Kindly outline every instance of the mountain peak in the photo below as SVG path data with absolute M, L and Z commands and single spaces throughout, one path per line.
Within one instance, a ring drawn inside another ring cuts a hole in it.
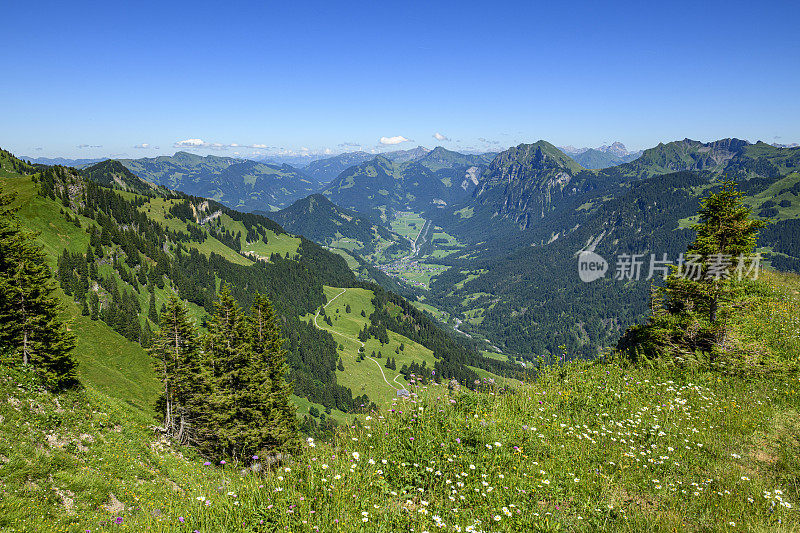
M 583 169 L 579 164 L 565 154 L 555 146 L 548 142 L 543 140 L 539 140 L 531 144 L 521 144 L 515 147 L 512 147 L 498 155 L 492 163 L 491 167 L 506 166 L 512 163 L 524 165 L 536 169 L 562 169 L 570 171 L 572 173 L 576 173 Z

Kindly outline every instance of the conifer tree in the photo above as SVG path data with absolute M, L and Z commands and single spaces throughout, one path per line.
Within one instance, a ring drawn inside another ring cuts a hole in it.
M 99 311 L 100 309 L 99 298 L 96 292 L 92 291 L 89 297 L 90 302 L 91 312 L 90 316 L 91 320 L 99 320 Z
M 701 200 L 698 223 L 693 228 L 697 233 L 695 240 L 688 246 L 686 257 L 692 264 L 676 265 L 662 287 L 654 287 L 651 292 L 651 316 L 648 323 L 629 328 L 616 345 L 632 362 L 644 359 L 667 359 L 679 365 L 694 364 L 716 364 L 715 359 L 720 353 L 722 341 L 726 333 L 726 320 L 730 306 L 729 302 L 735 298 L 742 285 L 734 272 L 750 261 L 756 242 L 758 230 L 765 225 L 763 221 L 751 218 L 751 211 L 741 200 L 741 195 L 733 181 L 726 181 L 719 192 L 713 192 Z M 731 368 L 740 364 L 730 359 L 726 364 Z
M 291 401 L 292 385 L 286 381 L 287 368 L 286 359 L 286 352 L 283 348 L 284 341 L 271 304 L 266 296 L 256 293 L 252 307 L 250 319 L 252 348 L 256 360 L 255 364 L 263 372 L 262 383 L 267 386 L 268 432 L 267 438 L 262 446 L 270 450 L 280 450 L 291 451 L 296 448 L 298 425 L 296 415 L 296 408 Z
M 44 252 L 33 240 L 33 236 L 22 232 L 17 225 L 9 208 L 10 199 L 0 194 L 0 322 L 3 326 L 0 330 L 0 354 L 13 365 L 31 366 L 48 387 L 56 390 L 77 385 L 77 363 L 72 354 L 75 344 L 75 338 L 58 315 L 60 310 L 59 300 L 55 293 L 55 284 L 47 265 Z
M 262 409 L 263 401 L 260 388 L 255 386 L 259 372 L 251 365 L 253 358 L 246 321 L 240 308 L 232 296 L 228 285 L 224 283 L 215 303 L 216 311 L 209 325 L 209 331 L 206 341 L 206 353 L 211 371 L 211 381 L 212 391 L 209 399 L 210 435 L 214 435 L 207 443 L 207 451 L 238 459 L 250 456 L 257 452 L 261 443 L 261 430 L 266 423 Z
M 203 399 L 206 395 L 205 378 L 202 372 L 197 331 L 189 319 L 187 310 L 177 296 L 172 295 L 165 306 L 160 318 L 160 329 L 155 336 L 149 351 L 153 359 L 156 371 L 162 381 L 163 389 L 159 403 L 164 408 L 164 422 L 161 430 L 169 437 L 181 443 L 199 442 L 203 419 Z
M 154 323 L 158 323 L 158 312 L 156 306 L 155 296 L 154 292 L 150 292 L 149 305 L 149 309 L 148 318 Z
M 700 282 L 699 292 L 707 302 L 709 319 L 712 323 L 717 322 L 720 300 L 726 298 L 730 290 L 733 272 L 740 256 L 752 254 L 755 246 L 758 232 L 764 225 L 763 221 L 751 218 L 751 209 L 741 202 L 741 192 L 737 190 L 735 182 L 726 181 L 719 192 L 710 194 L 702 200 L 699 212 L 699 223 L 692 228 L 697 232 L 696 240 L 688 247 L 687 253 L 699 255 L 707 266 L 715 261 L 719 272 L 710 273 L 706 267 L 703 278 Z

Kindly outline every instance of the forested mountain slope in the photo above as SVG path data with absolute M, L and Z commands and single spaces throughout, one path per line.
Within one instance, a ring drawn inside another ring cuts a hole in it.
M 775 220 L 762 231 L 759 243 L 766 259 L 777 269 L 800 270 L 800 242 L 798 238 L 800 150 L 727 139 L 715 142 L 678 141 L 647 150 L 637 161 L 597 171 L 580 170 L 569 166 L 541 145 L 524 145 L 499 156 L 487 172 L 469 208 L 443 214 L 435 222 L 470 244 L 461 252 L 436 261 L 451 267 L 432 284 L 428 300 L 439 309 L 452 310 L 464 321 L 463 330 L 485 336 L 507 351 L 529 354 L 556 353 L 563 344 L 572 352 L 591 356 L 614 339 L 621 328 L 640 319 L 645 310 L 649 282 L 627 283 L 610 280 L 618 253 L 667 254 L 674 260 L 689 240 L 699 197 L 725 175 L 737 180 L 747 203 L 757 215 Z M 606 279 L 589 284 L 582 283 L 577 274 L 577 252 L 599 238 L 596 251 L 610 263 Z M 665 174 L 670 168 L 682 171 Z
M 360 214 L 338 207 L 322 194 L 316 194 L 297 201 L 287 208 L 267 215 L 293 234 L 302 235 L 318 243 L 356 252 L 363 256 L 372 256 L 378 253 L 388 256 L 410 252 L 411 246 L 409 241 Z
M 23 227 L 36 231 L 61 287 L 68 317 L 72 318 L 79 338 L 78 356 L 82 375 L 92 385 L 110 393 L 119 388 L 140 407 L 149 409 L 154 385 L 149 361 L 141 347 L 150 343 L 159 309 L 171 293 L 188 302 L 192 317 L 202 326 L 210 315 L 218 287 L 225 281 L 238 302 L 247 309 L 256 291 L 269 297 L 281 319 L 295 394 L 326 407 L 347 411 L 369 404 L 370 399 L 338 384 L 336 377 L 339 356 L 333 336 L 300 318 L 314 312 L 327 302 L 324 287 L 366 287 L 385 302 L 404 301 L 376 287 L 358 282 L 344 260 L 306 239 L 289 235 L 277 223 L 258 215 L 237 212 L 214 201 L 156 189 L 145 195 L 102 187 L 75 169 L 61 167 L 31 168 L 4 151 L 1 163 L 2 190 L 17 194 L 18 217 Z M 440 331 L 422 314 L 411 308 L 400 323 L 384 316 L 379 305 L 368 318 L 375 327 L 400 330 L 410 324 L 420 344 L 429 348 L 444 369 L 441 378 L 456 377 L 466 382 L 475 377 L 464 365 L 489 366 L 471 347 L 457 343 Z M 104 375 L 104 367 L 114 370 Z
M 230 207 L 244 211 L 263 210 L 275 210 L 289 205 L 296 200 L 317 191 L 322 184 L 289 165 L 275 165 L 249 160 L 212 156 L 201 156 L 184 152 L 177 152 L 172 156 L 119 160 L 123 165 L 136 175 L 150 182 L 189 194 L 216 200 Z
M 438 147 L 417 158 L 407 160 L 403 158 L 393 160 L 383 155 L 345 170 L 323 190 L 323 194 L 337 205 L 373 216 L 377 220 L 385 222 L 391 220 L 394 212 L 406 210 L 422 212 L 438 209 L 467 199 L 474 189 L 483 171 L 485 163 L 482 156 L 464 155 Z

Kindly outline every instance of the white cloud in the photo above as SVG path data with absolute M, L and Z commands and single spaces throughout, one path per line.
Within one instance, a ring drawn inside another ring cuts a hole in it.
M 93 148 L 102 148 L 102 145 L 93 145 L 85 144 L 81 144 L 76 147 L 80 149 Z
M 148 149 L 153 147 L 148 143 L 142 143 L 140 144 L 134 145 L 133 148 L 138 149 Z
M 388 137 L 381 137 L 380 143 L 384 145 L 394 145 L 399 144 L 405 142 L 410 142 L 411 140 L 400 135 L 396 136 Z
M 196 139 L 188 139 L 180 141 L 174 143 L 174 147 L 178 148 L 181 147 L 206 147 L 210 145 L 201 139 L 194 138 Z
M 192 148 L 197 149 L 201 148 L 215 150 L 227 150 L 232 148 L 239 149 L 252 149 L 259 150 L 272 148 L 264 144 L 248 144 L 230 143 L 226 144 L 217 142 L 211 143 L 198 138 L 192 138 L 175 142 L 172 147 L 179 148 Z
M 438 132 L 436 132 L 433 136 L 436 140 L 441 141 L 450 141 L 451 139 L 444 135 Z

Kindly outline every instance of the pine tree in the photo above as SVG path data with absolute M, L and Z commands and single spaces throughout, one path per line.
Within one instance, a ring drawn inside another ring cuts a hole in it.
M 725 181 L 720 192 L 711 194 L 702 200 L 699 212 L 699 223 L 692 228 L 698 233 L 695 240 L 689 247 L 686 253 L 699 255 L 707 265 L 713 259 L 719 260 L 730 259 L 730 263 L 720 265 L 722 270 L 710 276 L 706 268 L 706 275 L 702 281 L 701 292 L 708 300 L 709 321 L 713 323 L 717 321 L 720 301 L 726 299 L 730 291 L 733 270 L 737 267 L 737 261 L 740 256 L 753 254 L 758 232 L 764 225 L 763 221 L 751 218 L 751 209 L 741 202 L 741 192 L 737 190 L 735 182 Z
M 156 305 L 155 296 L 154 292 L 150 292 L 149 303 L 149 310 L 148 317 L 154 324 L 158 322 L 158 313 Z
M 90 316 L 91 320 L 98 320 L 99 316 L 100 305 L 99 302 L 99 298 L 96 292 L 92 291 L 90 294 L 89 298 L 91 310 Z
M 266 422 L 263 412 L 263 397 L 257 383 L 259 372 L 252 364 L 254 358 L 249 340 L 249 329 L 242 311 L 232 296 L 228 285 L 224 283 L 215 303 L 216 311 L 209 325 L 209 332 L 206 340 L 208 363 L 211 369 L 212 389 L 209 408 L 210 424 L 209 429 L 211 437 L 207 443 L 207 451 L 216 455 L 223 455 L 237 459 L 249 457 L 258 451 L 262 438 L 262 429 Z
M 164 409 L 164 422 L 161 430 L 169 437 L 181 443 L 196 443 L 202 438 L 203 420 L 203 399 L 206 393 L 205 378 L 202 372 L 197 331 L 188 318 L 188 311 L 176 295 L 172 295 L 166 304 L 160 319 L 160 329 L 156 334 L 149 352 L 153 359 L 156 371 L 162 381 L 163 389 L 159 403 Z
M 735 299 L 742 286 L 734 273 L 753 253 L 759 229 L 765 225 L 763 221 L 751 218 L 751 211 L 741 200 L 741 195 L 734 182 L 726 181 L 719 192 L 713 192 L 701 200 L 698 223 L 693 228 L 697 233 L 695 240 L 687 247 L 686 259 L 692 262 L 674 266 L 663 287 L 651 290 L 651 316 L 648 323 L 630 327 L 619 340 L 617 347 L 626 357 L 635 362 L 642 359 L 667 359 L 680 366 L 714 364 L 726 332 L 726 322 L 730 301 Z M 731 360 L 727 363 L 730 368 L 741 366 L 738 362 Z
M 60 309 L 59 301 L 55 293 L 55 285 L 42 250 L 33 240 L 33 236 L 22 232 L 17 225 L 8 206 L 10 202 L 8 198 L 0 194 L 0 258 L 0 322 L 4 325 L 0 330 L 0 352 L 12 365 L 31 366 L 48 387 L 56 390 L 77 385 L 77 363 L 72 354 L 75 345 L 75 338 L 58 316 Z

